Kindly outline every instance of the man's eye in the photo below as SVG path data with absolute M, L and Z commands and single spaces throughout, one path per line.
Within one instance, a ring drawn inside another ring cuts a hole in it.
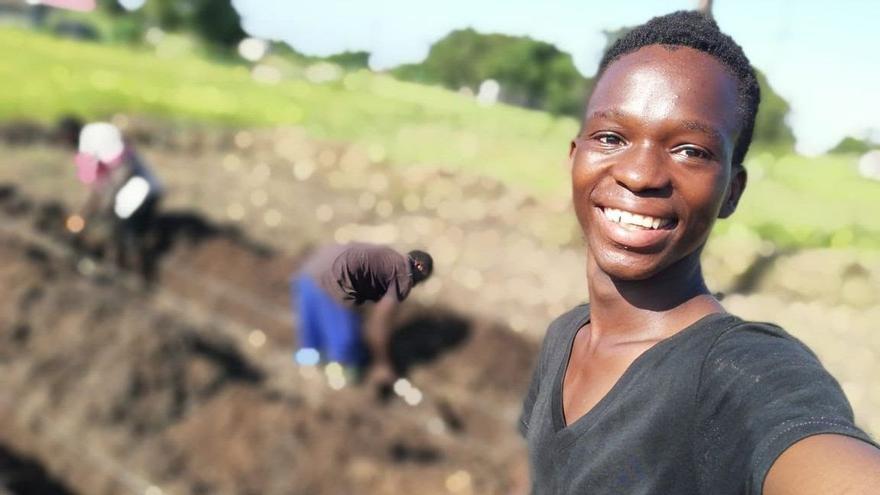
M 622 144 L 623 140 L 619 136 L 612 134 L 603 134 L 596 136 L 596 140 L 603 144 L 610 145 L 617 145 Z
M 707 159 L 711 157 L 710 153 L 706 151 L 699 148 L 693 147 L 684 147 L 679 149 L 679 152 L 690 158 L 694 158 Z

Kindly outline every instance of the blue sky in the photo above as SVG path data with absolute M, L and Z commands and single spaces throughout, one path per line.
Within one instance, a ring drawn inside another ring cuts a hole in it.
M 593 75 L 605 40 L 601 30 L 636 25 L 655 15 L 696 6 L 696 0 L 643 0 L 600 2 L 593 0 L 452 0 L 429 2 L 418 0 L 232 0 L 243 19 L 245 29 L 254 36 L 285 41 L 297 49 L 310 55 L 327 55 L 347 50 L 365 50 L 371 53 L 370 65 L 377 70 L 423 60 L 431 44 L 454 29 L 472 27 L 479 31 L 531 36 L 554 44 L 573 55 L 577 67 L 586 75 Z M 794 110 L 789 119 L 796 136 L 798 150 L 807 153 L 821 152 L 837 143 L 844 135 L 871 136 L 880 142 L 880 0 L 790 0 L 786 1 L 716 0 L 714 10 L 719 26 L 741 44 L 754 65 L 766 73 L 774 89 L 788 99 Z

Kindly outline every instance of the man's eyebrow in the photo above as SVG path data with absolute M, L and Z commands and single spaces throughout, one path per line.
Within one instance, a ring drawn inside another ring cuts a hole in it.
M 686 129 L 691 130 L 695 130 L 705 134 L 711 137 L 716 140 L 723 141 L 721 133 L 714 127 L 705 123 L 697 121 L 692 121 L 683 121 L 682 126 Z
M 621 118 L 625 116 L 624 113 L 617 110 L 598 110 L 591 113 L 588 117 L 588 119 L 601 118 L 611 119 L 612 118 Z

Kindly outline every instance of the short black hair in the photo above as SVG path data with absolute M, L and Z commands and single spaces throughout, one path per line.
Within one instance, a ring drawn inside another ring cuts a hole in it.
M 429 278 L 433 271 L 433 259 L 429 253 L 419 250 L 413 250 L 408 253 L 408 257 L 411 265 L 411 270 L 414 284 Z M 423 265 L 423 270 L 417 270 L 415 267 L 415 262 L 419 262 Z
M 601 60 L 595 81 L 599 80 L 609 65 L 624 55 L 634 52 L 643 47 L 651 45 L 685 46 L 709 54 L 728 68 L 737 81 L 738 99 L 738 112 L 740 116 L 740 133 L 734 148 L 732 159 L 734 165 L 742 164 L 751 143 L 760 99 L 760 90 L 755 71 L 742 49 L 731 37 L 723 33 L 713 19 L 697 11 L 677 11 L 666 15 L 655 17 L 643 24 L 629 31 L 608 48 Z

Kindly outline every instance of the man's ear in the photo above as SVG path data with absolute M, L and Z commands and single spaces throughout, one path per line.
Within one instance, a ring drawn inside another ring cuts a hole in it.
M 570 141 L 569 155 L 569 159 L 573 161 L 574 157 L 576 150 L 577 146 L 575 138 Z
M 727 218 L 733 214 L 743 193 L 747 183 L 747 173 L 745 168 L 740 164 L 733 166 L 727 197 L 719 213 L 719 218 Z

